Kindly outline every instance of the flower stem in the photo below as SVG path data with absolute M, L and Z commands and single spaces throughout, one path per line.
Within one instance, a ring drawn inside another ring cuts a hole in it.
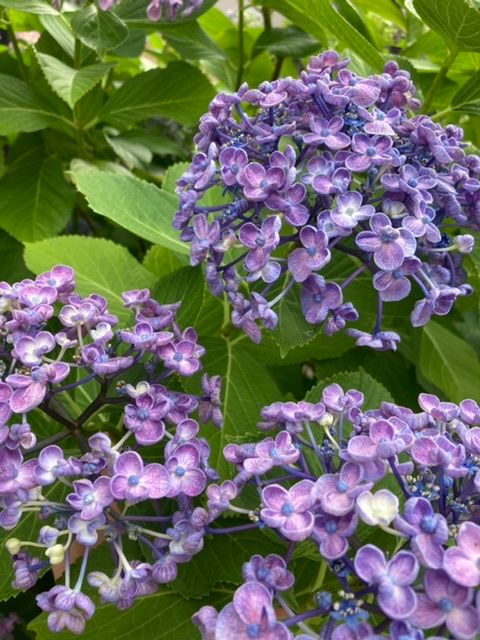
M 242 83 L 243 78 L 245 53 L 244 48 L 244 0 L 238 0 L 238 47 L 239 51 L 238 64 L 237 78 L 236 83 L 236 88 L 238 89 Z

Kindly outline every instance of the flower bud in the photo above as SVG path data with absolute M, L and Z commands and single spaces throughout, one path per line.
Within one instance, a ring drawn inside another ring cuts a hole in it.
M 51 565 L 56 565 L 62 563 L 64 560 L 65 552 L 65 548 L 60 544 L 56 544 L 46 550 L 45 554 L 49 559 Z
M 6 541 L 5 545 L 8 551 L 11 555 L 17 555 L 20 551 L 22 545 L 20 540 L 16 538 L 11 538 Z
M 326 412 L 325 413 L 321 418 L 319 421 L 320 426 L 327 428 L 331 426 L 333 422 L 333 417 L 330 413 Z

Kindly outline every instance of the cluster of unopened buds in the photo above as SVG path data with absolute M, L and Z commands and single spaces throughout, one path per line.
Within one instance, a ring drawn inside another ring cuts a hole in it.
M 458 297 L 470 293 L 462 263 L 463 255 L 473 250 L 473 236 L 458 233 L 462 228 L 478 230 L 480 223 L 480 157 L 464 153 L 463 131 L 454 125 L 444 128 L 426 115 L 410 115 L 419 105 L 410 76 L 394 62 L 386 63 L 384 73 L 363 78 L 348 69 L 349 61 L 331 50 L 312 58 L 298 80 L 290 77 L 265 83 L 252 90 L 245 84 L 234 94 L 219 93 L 210 106 L 210 112 L 202 117 L 196 141 L 198 152 L 177 185 L 180 205 L 173 224 L 191 246 L 191 264 L 206 262 L 206 278 L 214 295 L 226 293 L 232 307 L 232 322 L 258 343 L 262 326 L 273 330 L 278 322 L 277 306 L 287 296 L 297 296 L 307 323 L 323 325 L 326 335 L 332 335 L 360 317 L 346 293 L 351 283 L 370 279 L 379 303 L 373 330 L 348 329 L 358 345 L 393 350 L 400 339 L 397 333 L 382 328 L 383 304 L 408 298 L 413 289 L 417 295 L 411 318 L 413 326 L 425 325 L 433 315 L 447 315 Z M 215 193 L 213 206 L 209 192 Z
M 146 10 L 147 16 L 151 21 L 159 21 L 160 19 L 175 20 L 178 18 L 187 18 L 203 5 L 204 0 L 150 0 Z M 121 0 L 98 0 L 98 6 L 103 11 L 108 11 L 113 8 L 121 2 Z M 58 10 L 62 9 L 63 0 L 52 0 L 53 6 Z
M 178 564 L 185 563 L 201 550 L 209 524 L 207 512 L 193 503 L 218 476 L 209 466 L 209 445 L 199 434 L 199 421 L 221 426 L 220 377 L 203 375 L 200 396 L 179 391 L 175 379 L 194 375 L 201 367 L 200 359 L 204 352 L 193 328 L 180 329 L 175 318 L 180 304 L 161 305 L 151 298 L 148 289 L 123 292 L 123 304 L 132 314 L 133 325 L 117 330 L 118 318 L 109 311 L 105 298 L 96 294 L 82 297 L 75 292 L 74 270 L 60 265 L 32 280 L 24 280 L 13 285 L 0 282 L 0 527 L 8 531 L 30 517 L 34 539 L 21 540 L 13 536 L 6 543 L 13 559 L 15 588 L 29 589 L 49 566 L 54 565 L 66 580 L 36 597 L 39 607 L 47 613 L 50 630 L 81 633 L 96 609 L 91 599 L 81 591 L 85 580 L 98 589 L 102 601 L 114 603 L 121 609 L 131 606 L 138 596 L 149 593 L 176 578 Z M 93 546 L 109 545 L 114 565 L 109 576 L 88 566 Z
M 237 466 L 237 476 L 207 490 L 209 513 L 217 515 L 218 511 L 244 512 L 253 522 L 231 528 L 238 534 L 249 528 L 272 532 L 287 543 L 284 555 L 254 556 L 243 568 L 244 582 L 219 614 L 212 606 L 205 606 L 193 617 L 205 640 L 259 639 L 264 640 L 320 639 L 325 640 L 413 640 L 448 638 L 469 640 L 480 637 L 480 470 L 480 407 L 471 399 L 455 405 L 428 394 L 419 395 L 420 413 L 385 401 L 377 410 L 362 410 L 363 394 L 355 390 L 345 391 L 335 383 L 323 389 L 321 402 L 275 403 L 263 409 L 260 429 L 277 431 L 275 435 L 251 444 L 229 444 L 224 451 L 226 459 Z M 294 586 L 295 559 L 313 542 L 318 548 L 321 577 L 316 591 L 302 589 L 304 610 L 296 614 L 292 609 L 302 601 L 285 593 Z M 259 494 L 251 505 L 239 507 L 235 502 L 248 484 Z

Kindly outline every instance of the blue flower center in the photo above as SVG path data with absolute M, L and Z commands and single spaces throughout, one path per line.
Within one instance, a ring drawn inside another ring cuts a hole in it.
M 141 341 L 145 342 L 146 341 L 150 339 L 150 334 L 146 333 L 142 333 L 140 337 Z
M 179 362 L 183 360 L 183 355 L 181 353 L 177 352 L 174 356 L 173 360 L 174 359 L 177 362 Z
M 138 486 L 140 482 L 140 478 L 137 475 L 133 474 L 128 477 L 128 485 L 131 486 Z
M 260 237 L 258 237 L 257 239 L 256 237 L 255 244 L 259 247 L 263 247 L 265 245 L 265 241 L 264 238 Z
M 366 154 L 369 157 L 373 157 L 376 155 L 376 151 L 375 147 L 372 146 L 367 149 Z
M 350 206 L 351 207 L 347 207 L 344 211 L 344 215 L 345 214 L 351 217 L 356 213 L 356 209 Z
M 264 567 L 260 567 L 257 572 L 257 575 L 259 579 L 263 580 L 267 578 L 270 572 L 269 571 L 269 570 Z
M 149 411 L 145 409 L 142 409 L 138 411 L 137 415 L 138 419 L 143 420 L 141 421 L 148 419 L 149 415 Z
M 437 520 L 434 516 L 426 516 L 422 518 L 420 523 L 420 527 L 422 531 L 429 534 L 433 534 L 436 530 L 438 525 Z
M 260 183 L 261 190 L 262 189 L 268 189 L 269 185 L 269 183 L 267 179 L 263 179 Z
M 47 280 L 47 284 L 49 284 L 51 286 L 55 286 L 56 284 L 56 283 L 55 279 L 51 278 Z
M 186 471 L 186 470 L 183 466 L 179 465 L 175 470 L 175 475 L 179 476 L 177 477 L 182 477 L 185 475 Z
M 270 452 L 270 457 L 274 458 L 278 457 L 278 450 L 274 447 L 273 447 Z
M 109 356 L 106 354 L 102 354 L 99 359 L 100 362 L 104 363 L 109 361 Z
M 321 129 L 321 136 L 323 137 L 327 137 L 331 134 L 330 133 L 329 129 L 324 127 L 324 128 Z
M 252 623 L 247 626 L 246 631 L 247 629 L 247 634 L 249 638 L 259 638 L 261 633 L 261 629 L 259 624 Z
M 413 178 L 408 181 L 408 185 L 413 188 L 417 187 L 418 183 L 418 180 L 414 178 Z
M 401 279 L 403 277 L 403 273 L 399 270 L 394 270 L 396 271 L 393 271 L 392 275 L 394 279 Z
M 454 607 L 454 604 L 450 598 L 446 597 L 443 597 L 438 603 L 439 608 L 441 609 L 443 613 L 447 613 L 451 612 Z
M 281 509 L 282 514 L 286 516 L 290 516 L 295 510 L 292 504 L 288 502 L 286 503 L 284 503 Z
M 238 164 L 234 163 L 231 166 L 230 171 L 235 175 L 239 172 L 239 168 Z
M 338 527 L 336 522 L 332 520 L 329 520 L 325 525 L 325 529 L 327 533 L 331 534 L 336 532 Z
M 306 249 L 307 254 L 312 257 L 317 253 L 317 249 L 316 247 L 312 245 L 307 248 Z
M 321 293 L 317 293 L 312 296 L 315 303 L 319 304 L 323 301 L 323 297 Z
M 85 505 L 91 505 L 94 501 L 95 499 L 93 493 L 88 493 L 84 496 L 83 501 Z
M 339 480 L 336 485 L 337 492 L 344 493 L 348 490 L 348 486 L 347 483 L 343 480 Z

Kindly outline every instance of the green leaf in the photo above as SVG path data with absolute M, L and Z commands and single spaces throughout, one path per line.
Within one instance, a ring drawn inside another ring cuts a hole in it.
M 359 56 L 375 69 L 379 70 L 383 68 L 384 61 L 380 53 L 336 10 L 330 0 L 311 0 L 307 3 L 303 0 L 263 0 L 262 4 L 278 11 L 302 29 L 319 39 L 321 43 L 326 44 L 324 29 L 328 30 L 341 43 Z
M 65 180 L 61 163 L 58 159 L 54 158 L 39 159 L 38 157 L 29 157 L 27 161 L 17 164 L 0 182 L 0 226 L 17 239 L 26 242 L 32 242 L 53 236 L 64 228 L 71 214 L 74 204 L 75 194 L 71 187 Z
M 312 37 L 294 25 L 281 28 L 273 28 L 267 31 L 262 31 L 254 46 L 252 53 L 252 57 L 260 54 L 266 50 L 275 55 L 282 57 L 302 57 L 318 51 L 320 44 L 317 39 Z
M 177 202 L 175 197 L 152 184 L 135 177 L 116 174 L 92 168 L 72 169 L 73 179 L 79 191 L 84 194 L 91 208 L 96 212 L 106 217 L 139 236 L 153 243 L 166 247 L 179 253 L 189 254 L 188 246 L 179 240 L 178 233 L 172 226 L 173 216 L 176 210 Z
M 130 609 L 120 611 L 112 605 L 99 606 L 95 614 L 87 624 L 86 629 L 82 636 L 82 640 L 96 640 L 109 637 L 118 640 L 127 640 L 133 636 L 139 640 L 199 640 L 200 635 L 191 621 L 191 616 L 206 604 L 214 605 L 220 608 L 231 599 L 232 594 L 219 593 L 214 597 L 204 601 L 196 599 L 186 600 L 167 590 L 138 599 Z M 59 636 L 49 631 L 46 622 L 47 616 L 43 613 L 30 623 L 29 629 L 36 633 L 37 640 L 54 640 Z
M 179 566 L 179 575 L 177 580 L 171 585 L 173 590 L 184 598 L 196 598 L 208 595 L 211 591 L 213 586 L 220 583 L 229 583 L 238 586 L 242 581 L 241 569 L 243 563 L 248 561 L 254 554 L 267 555 L 273 553 L 285 553 L 285 547 L 279 540 L 277 544 L 259 530 L 241 532 L 238 536 L 228 535 L 215 535 L 207 537 L 204 549 L 190 562 Z M 218 526 L 223 526 L 220 522 Z
M 111 50 L 118 46 L 125 41 L 128 35 L 128 28 L 125 23 L 121 20 L 112 12 L 98 10 L 95 5 L 91 5 L 73 15 L 71 23 L 74 33 L 84 44 L 97 52 L 102 57 L 106 52 Z
M 322 326 L 309 324 L 305 319 L 301 310 L 298 289 L 294 288 L 281 300 L 278 311 L 279 319 L 278 326 L 272 335 L 276 343 L 280 346 L 280 351 L 283 359 L 292 348 L 307 344 L 322 330 Z
M 0 135 L 8 135 L 20 132 L 34 132 L 54 125 L 56 121 L 64 119 L 30 89 L 26 83 L 14 77 L 0 74 Z
M 356 371 L 339 373 L 320 382 L 308 392 L 305 399 L 310 402 L 320 402 L 323 389 L 330 384 L 337 383 L 346 391 L 350 389 L 354 389 L 360 391 L 364 394 L 365 398 L 363 409 L 378 409 L 382 401 L 393 402 L 393 399 L 389 391 L 379 382 L 367 373 L 361 367 Z
M 430 321 L 423 329 L 420 342 L 419 369 L 422 376 L 443 392 L 448 399 L 454 402 L 459 402 L 467 397 L 480 401 L 480 364 L 479 359 L 473 348 L 465 341 L 436 321 Z
M 209 37 L 196 21 L 192 21 L 187 23 L 179 24 L 163 25 L 160 29 L 162 36 L 166 42 L 180 54 L 185 60 L 225 60 L 226 56 L 222 49 Z
M 460 88 L 454 95 L 452 99 L 451 104 L 454 110 L 471 113 L 480 113 L 480 70 L 470 76 L 470 77 Z
M 109 302 L 111 312 L 123 320 L 131 319 L 131 313 L 124 308 L 120 295 L 123 291 L 140 288 L 153 288 L 157 279 L 141 265 L 125 248 L 105 239 L 77 236 L 63 236 L 25 245 L 25 260 L 28 267 L 36 274 L 46 271 L 56 264 L 66 264 L 75 269 L 78 294 L 83 295 L 97 293 L 105 297 Z
M 196 68 L 184 62 L 173 62 L 165 69 L 155 69 L 140 74 L 124 83 L 112 96 L 107 102 L 102 113 L 103 119 L 110 123 L 121 127 L 130 125 L 154 116 L 163 116 L 168 117 L 187 126 L 195 125 L 200 117 L 206 110 L 210 101 L 214 94 L 214 89 L 205 76 Z
M 153 274 L 159 278 L 160 278 L 176 271 L 186 264 L 187 260 L 182 260 L 183 257 L 164 247 L 157 245 L 153 245 L 147 252 L 143 261 L 143 266 Z
M 36 54 L 43 72 L 49 84 L 58 96 L 62 99 L 72 108 L 75 104 L 99 82 L 114 65 L 112 64 L 100 63 L 87 66 L 77 70 L 65 64 L 56 58 L 46 54 L 38 53 Z
M 69 22 L 63 14 L 55 15 L 51 15 L 47 14 L 40 17 L 40 21 L 42 25 L 49 34 L 72 59 L 74 58 L 75 50 L 75 39 Z
M 480 12 L 471 7 L 465 0 L 414 0 L 414 8 L 424 22 L 445 40 L 451 51 L 480 51 L 480 40 L 479 36 L 480 26 Z
M 222 429 L 206 428 L 205 433 L 212 450 L 211 464 L 222 476 L 231 475 L 232 469 L 223 456 L 223 449 L 226 444 L 242 434 L 256 432 L 256 425 L 260 418 L 260 411 L 264 406 L 281 399 L 281 394 L 271 375 L 258 359 L 249 352 L 243 341 L 249 339 L 242 335 L 232 341 L 219 338 L 200 338 L 199 342 L 206 348 L 207 352 L 203 359 L 204 369 L 211 375 L 220 374 L 223 378 L 223 410 L 225 422 Z
M 157 284 L 155 288 L 154 296 L 156 300 L 163 304 L 168 304 L 182 302 L 177 317 L 180 327 L 185 328 L 191 326 L 195 327 L 196 322 L 202 308 L 204 300 L 206 283 L 202 271 L 201 267 L 192 268 L 187 266 L 163 277 Z
M 2 255 L 2 259 L 0 262 L 0 281 L 17 282 L 23 279 L 32 276 L 25 265 L 23 258 L 23 245 L 5 232 L 0 231 L 0 243 Z
M 42 15 L 58 15 L 58 12 L 48 0 L 2 0 L 1 5 L 6 8 L 17 10 L 22 12 Z

